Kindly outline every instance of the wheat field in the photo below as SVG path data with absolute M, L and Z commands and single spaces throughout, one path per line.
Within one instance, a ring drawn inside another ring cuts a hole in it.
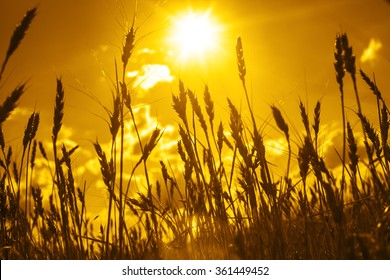
M 334 82 L 338 84 L 340 100 L 339 116 L 343 133 L 341 149 L 338 153 L 342 172 L 333 172 L 323 155 L 319 135 L 325 133 L 321 121 L 321 101 L 310 111 L 303 101 L 299 102 L 299 123 L 304 129 L 297 134 L 292 129 L 298 125 L 291 122 L 276 104 L 269 107 L 270 118 L 266 121 L 258 120 L 247 86 L 247 72 L 244 48 L 245 42 L 239 36 L 236 42 L 237 80 L 242 86 L 243 106 L 226 97 L 229 119 L 224 121 L 217 118 L 218 114 L 213 98 L 213 89 L 206 85 L 201 96 L 185 86 L 185 81 L 178 81 L 177 90 L 172 94 L 171 109 L 176 115 L 177 142 L 174 156 L 178 165 L 174 168 L 168 160 L 158 160 L 160 177 L 151 175 L 150 166 L 156 148 L 164 138 L 165 128 L 157 125 L 145 135 L 140 131 L 136 111 L 136 96 L 130 87 L 126 74 L 132 62 L 132 57 L 138 41 L 138 29 L 134 22 L 125 34 L 120 57 L 116 60 L 111 103 L 103 105 L 107 115 L 109 146 L 103 145 L 96 139 L 90 139 L 90 145 L 95 151 L 94 158 L 99 164 L 99 179 L 104 185 L 107 195 L 107 211 L 96 229 L 96 220 L 86 200 L 86 182 L 75 181 L 73 159 L 81 151 L 78 145 L 69 147 L 59 138 L 64 120 L 67 94 L 61 78 L 54 79 L 56 90 L 51 97 L 54 103 L 50 143 L 39 140 L 36 134 L 40 127 L 40 112 L 34 110 L 26 122 L 23 139 L 18 143 L 7 141 L 7 132 L 2 128 L 28 89 L 27 82 L 16 85 L 11 93 L 1 91 L 0 122 L 0 259 L 296 259 L 390 259 L 390 179 L 389 112 L 384 95 L 377 86 L 375 79 L 357 67 L 356 58 L 346 33 L 337 33 L 334 46 Z M 37 15 L 37 8 L 29 9 L 13 33 L 0 72 L 0 83 L 8 83 L 2 78 L 9 62 L 19 48 L 23 48 L 23 41 Z M 275 166 L 270 160 L 264 129 L 272 125 L 283 137 L 286 155 L 282 175 L 274 174 Z M 51 195 L 44 196 L 39 183 L 34 181 L 35 163 L 39 156 L 50 171 Z M 357 80 L 363 81 L 377 107 L 376 114 L 367 116 L 361 107 Z M 132 165 L 128 164 L 126 146 L 128 125 L 141 153 Z M 347 117 L 345 110 L 352 104 L 345 104 L 345 94 L 353 94 L 358 110 Z M 15 153 L 15 144 L 21 145 L 21 152 Z M 249 113 L 245 117 L 242 113 L 243 108 Z

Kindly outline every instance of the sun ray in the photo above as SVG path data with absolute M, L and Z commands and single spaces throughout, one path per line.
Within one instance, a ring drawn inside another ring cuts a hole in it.
M 170 39 L 171 43 L 173 43 L 175 49 L 178 53 L 180 61 L 186 60 L 190 58 L 204 58 L 213 51 L 218 48 L 220 36 L 221 27 L 212 16 L 210 9 L 205 12 L 196 12 L 192 11 L 178 16 L 173 19 L 173 24 L 172 33 Z

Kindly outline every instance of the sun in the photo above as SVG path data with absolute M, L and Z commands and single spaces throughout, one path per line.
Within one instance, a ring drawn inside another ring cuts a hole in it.
M 175 50 L 179 53 L 179 57 L 181 60 L 185 60 L 189 58 L 203 58 L 218 47 L 221 27 L 211 16 L 211 11 L 199 12 L 190 11 L 190 12 L 178 16 L 173 19 L 173 25 L 171 37 L 171 41 Z

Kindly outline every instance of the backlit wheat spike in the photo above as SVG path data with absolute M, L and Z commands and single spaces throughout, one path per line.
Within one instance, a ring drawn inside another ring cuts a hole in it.
M 234 105 L 230 100 L 231 99 L 227 99 L 230 111 L 230 126 L 233 138 L 237 141 L 237 139 L 241 137 L 241 134 L 243 130 L 243 125 L 241 117 L 237 109 Z
M 390 148 L 388 142 L 389 134 L 390 122 L 389 118 L 389 114 L 385 105 L 383 105 L 381 111 L 381 118 L 380 122 L 381 134 L 381 138 L 383 149 L 383 153 L 387 161 L 390 157 Z
M 170 175 L 168 174 L 168 170 L 165 164 L 161 159 L 159 162 L 161 166 L 161 170 L 163 178 L 165 184 L 167 185 L 168 181 L 169 178 L 170 180 Z
M 286 172 L 286 178 L 290 177 L 289 176 L 290 167 L 291 153 L 291 146 L 290 141 L 289 128 L 282 115 L 280 111 L 277 107 L 273 106 L 271 106 L 272 112 L 275 120 L 278 127 L 284 134 L 286 138 L 288 146 L 288 158 Z
M 185 150 L 187 153 L 190 160 L 195 160 L 196 158 L 192 143 L 189 135 L 187 134 L 185 129 L 180 125 L 179 126 L 179 134 L 181 138 L 182 141 L 180 141 L 184 146 Z
M 120 111 L 121 103 L 120 96 L 115 96 L 114 101 L 114 105 L 113 103 L 114 108 L 112 113 L 108 113 L 110 114 L 110 123 L 109 127 L 112 138 L 113 143 L 119 130 L 120 126 Z
M 85 192 L 84 192 L 79 188 L 77 188 L 77 196 L 80 202 L 84 205 L 85 201 Z
M 126 83 L 122 82 L 120 82 L 121 90 L 122 98 L 123 96 L 125 106 L 130 110 L 131 110 L 131 96 L 130 92 L 127 88 L 127 87 Z
M 14 89 L 12 93 L 8 96 L 4 102 L 0 107 L 0 125 L 9 117 L 10 113 L 14 110 L 17 105 L 17 103 L 21 96 L 24 93 L 25 85 L 26 84 L 22 84 Z
M 11 163 L 11 158 L 13 154 L 12 147 L 13 146 L 9 146 L 6 157 L 5 156 L 5 160 L 6 166 L 9 166 Z
M 349 122 L 347 122 L 347 139 L 349 151 L 349 157 L 351 162 L 349 166 L 353 173 L 354 175 L 355 173 L 356 175 L 359 158 L 356 141 L 354 135 L 352 128 Z
M 32 171 L 35 165 L 36 152 L 37 146 L 37 142 L 35 139 L 33 142 L 31 154 L 30 165 Z
M 383 148 L 388 147 L 387 141 L 388 143 L 388 137 L 390 125 L 389 115 L 387 109 L 385 105 L 382 106 L 380 117 L 381 115 L 380 125 L 381 135 L 382 145 L 385 147 Z
M 18 185 L 20 181 L 20 175 L 19 177 L 17 164 L 14 160 L 12 163 L 12 171 L 14 178 L 15 181 Z
M 136 30 L 134 27 L 134 19 L 131 27 L 129 30 L 126 35 L 125 42 L 123 46 L 122 59 L 124 69 L 125 69 L 131 56 L 135 46 L 135 40 Z
M 355 79 L 356 69 L 355 62 L 356 58 L 354 54 L 353 53 L 352 47 L 350 46 L 349 45 L 347 34 L 346 35 L 345 33 L 341 35 L 341 44 L 344 51 L 344 56 L 345 70 L 350 73 L 353 79 L 354 81 Z
M 39 123 L 39 113 L 35 113 L 35 111 L 30 117 L 28 121 L 27 127 L 26 127 L 24 136 L 23 141 L 23 146 L 25 150 L 27 146 L 34 138 L 38 129 Z
M 70 156 L 80 147 L 77 145 L 75 146 L 68 151 L 66 151 L 66 156 L 70 157 Z M 67 158 L 66 160 L 65 155 L 60 159 L 59 163 L 60 161 L 60 165 L 61 164 L 65 162 L 66 163 Z
M 157 127 L 156 127 L 152 134 L 152 135 L 148 143 L 144 146 L 142 158 L 145 162 L 149 156 L 154 148 L 155 148 L 157 144 L 161 138 L 163 133 L 163 131 Z
M 342 45 L 341 36 L 340 34 L 337 34 L 336 38 L 334 55 L 335 59 L 334 65 L 336 72 L 336 79 L 339 85 L 340 91 L 342 91 L 343 87 L 343 78 L 345 74 L 344 60 L 343 51 Z
M 254 147 L 257 153 L 258 159 L 259 157 L 261 161 L 265 161 L 266 152 L 265 150 L 264 141 L 263 137 L 259 131 L 255 131 L 253 137 Z
M 52 132 L 53 138 L 56 142 L 57 137 L 62 125 L 62 121 L 64 114 L 64 91 L 62 83 L 61 78 L 57 78 L 57 88 L 55 104 L 54 115 L 54 122 Z
M 303 147 L 300 147 L 298 153 L 298 162 L 300 173 L 301 178 L 302 176 L 303 181 L 305 181 L 309 171 L 309 166 L 311 158 L 311 154 L 310 149 L 311 144 L 309 136 L 306 136 L 304 142 Z
M 316 137 L 318 137 L 320 127 L 320 123 L 321 107 L 321 102 L 319 101 L 317 101 L 314 111 L 314 122 L 313 127 L 312 125 Z
M 212 131 L 213 129 L 214 111 L 214 103 L 211 97 L 208 86 L 206 84 L 204 92 L 204 101 L 206 105 L 206 111 L 209 117 L 209 121 L 211 128 Z
M 106 155 L 103 151 L 99 143 L 97 141 L 93 144 L 98 157 L 101 168 L 101 172 L 103 176 L 103 180 L 105 184 L 108 188 L 110 191 L 111 186 L 111 182 L 115 179 L 113 175 L 113 170 L 111 162 L 108 162 L 107 159 Z
M 309 118 L 304 105 L 300 99 L 299 104 L 300 112 L 302 121 L 304 125 L 306 132 L 307 135 L 310 135 L 310 131 Z
M 190 90 L 187 91 L 190 101 L 191 105 L 193 110 L 197 116 L 201 125 L 201 126 L 205 133 L 207 133 L 207 127 L 206 122 L 202 113 L 201 108 L 199 104 L 198 100 L 194 93 Z
M 173 103 L 173 107 L 175 111 L 176 111 L 178 115 L 183 121 L 186 125 L 187 121 L 186 110 L 187 98 L 186 89 L 185 91 L 183 83 L 180 79 L 179 84 L 179 96 L 172 95 Z
M 285 134 L 287 141 L 289 140 L 289 130 L 288 126 L 283 117 L 280 111 L 277 107 L 273 106 L 271 106 L 272 112 L 277 125 L 281 131 Z
M 374 95 L 378 97 L 377 98 L 383 101 L 381 92 L 379 90 L 374 82 L 365 74 L 363 70 L 360 70 L 360 74 L 362 78 L 370 88 Z
M 0 72 L 0 81 L 5 68 L 7 63 L 20 44 L 24 37 L 30 25 L 36 14 L 37 8 L 33 8 L 29 10 L 28 10 L 24 16 L 24 17 L 20 23 L 16 27 L 12 36 L 10 40 L 9 46 L 3 63 Z
M 336 224 L 341 225 L 343 218 L 343 212 L 342 207 L 340 207 L 336 199 L 335 191 L 333 189 L 331 185 L 327 182 L 322 182 L 322 185 L 325 191 L 326 195 L 327 202 L 330 210 L 332 214 L 333 219 Z
M 74 206 L 75 198 L 74 178 L 72 170 L 70 155 L 66 148 L 64 144 L 61 147 L 61 149 L 63 156 L 64 161 L 67 167 L 67 176 L 66 181 L 68 197 L 69 201 L 70 211 L 74 213 L 75 205 Z
M 374 127 L 371 122 L 367 119 L 367 117 L 362 114 L 358 113 L 358 117 L 359 117 L 363 125 L 364 131 L 367 135 L 370 140 L 374 146 L 375 149 L 379 154 L 381 149 L 379 137 Z
M 37 220 L 38 216 L 43 217 L 44 213 L 43 201 L 43 197 L 41 193 L 41 189 L 38 185 L 38 187 L 33 187 L 31 188 L 33 201 L 34 201 L 34 215 L 35 213 L 34 222 L 34 226 L 38 225 L 37 224 Z
M 237 40 L 236 45 L 236 49 L 237 63 L 239 72 L 239 76 L 242 82 L 245 83 L 246 67 L 244 58 L 242 42 L 241 37 L 238 37 Z
M 223 125 L 221 121 L 218 127 L 217 136 L 217 141 L 218 151 L 221 152 L 222 150 L 224 139 L 225 138 Z
M 45 150 L 42 142 L 40 140 L 38 144 L 38 146 L 41 154 L 47 161 L 48 159 L 47 154 Z
M 178 140 L 177 145 L 177 151 L 180 156 L 180 157 L 183 162 L 187 162 L 187 158 L 185 153 L 184 150 L 183 146 L 183 142 L 182 140 Z
M 180 95 L 184 95 L 185 93 L 185 87 L 183 82 L 180 78 L 179 83 L 179 91 Z

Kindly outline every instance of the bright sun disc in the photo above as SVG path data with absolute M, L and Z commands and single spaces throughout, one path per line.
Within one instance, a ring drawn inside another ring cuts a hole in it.
M 210 12 L 199 13 L 191 12 L 189 13 L 178 17 L 173 21 L 174 25 L 172 37 L 172 41 L 178 49 L 180 54 L 180 58 L 183 59 L 190 58 L 196 56 L 204 56 L 208 52 L 217 47 L 218 43 L 219 26 L 211 19 Z

